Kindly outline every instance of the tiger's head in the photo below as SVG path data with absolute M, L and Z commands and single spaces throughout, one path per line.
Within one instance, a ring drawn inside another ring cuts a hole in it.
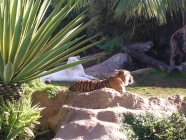
M 75 62 L 80 60 L 80 56 L 79 55 L 77 56 L 69 57 L 67 63 L 67 64 Z
M 69 57 L 67 63 L 67 64 L 79 61 L 80 60 L 80 56 L 79 55 L 77 56 Z M 81 64 L 77 64 L 79 65 L 76 65 L 70 68 L 70 69 L 74 69 L 78 68 Z
M 122 80 L 125 85 L 126 86 L 130 84 L 134 83 L 133 77 L 130 73 L 129 71 L 125 70 L 115 70 L 115 72 L 116 76 L 117 76 Z

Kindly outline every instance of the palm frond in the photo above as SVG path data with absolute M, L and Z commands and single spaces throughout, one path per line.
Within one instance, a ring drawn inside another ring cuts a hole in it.
M 166 14 L 169 13 L 172 17 L 175 15 L 178 17 L 185 9 L 185 7 L 184 0 L 116 0 L 113 6 L 114 10 L 115 8 L 115 12 L 114 16 L 115 20 L 121 20 L 125 19 L 125 21 L 129 20 L 131 17 L 136 16 L 143 16 L 147 18 L 156 18 L 159 23 L 163 23 L 166 22 Z

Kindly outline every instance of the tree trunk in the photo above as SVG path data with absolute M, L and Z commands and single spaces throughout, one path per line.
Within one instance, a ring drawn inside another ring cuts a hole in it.
M 186 10 L 183 15 L 183 26 L 186 25 Z M 186 1 L 185 4 L 186 6 Z
M 176 74 L 180 73 L 180 70 L 178 68 L 174 67 L 172 67 L 166 64 L 155 59 L 150 57 L 135 50 L 128 47 L 125 47 L 126 54 L 127 52 L 130 56 L 135 58 L 142 62 L 151 66 L 154 68 L 164 71 L 168 72 L 172 74 Z
M 8 99 L 10 101 L 17 101 L 23 96 L 24 90 L 24 84 L 18 84 L 20 83 L 16 84 L 12 84 L 6 85 L 1 81 L 0 82 L 0 97 L 1 95 L 4 99 L 4 100 Z M 1 105 L 1 101 L 0 103 Z

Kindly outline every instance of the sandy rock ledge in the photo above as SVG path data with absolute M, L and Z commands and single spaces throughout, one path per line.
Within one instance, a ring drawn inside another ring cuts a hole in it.
M 48 119 L 48 123 L 51 128 L 56 132 L 56 136 L 52 140 L 72 139 L 77 140 L 89 140 L 93 139 L 102 140 L 108 139 L 109 140 L 127 140 L 127 137 L 122 133 L 119 130 L 121 123 L 121 121 L 117 114 L 130 112 L 133 113 L 143 113 L 148 112 L 155 113 L 161 115 L 162 113 L 169 115 L 173 112 L 178 112 L 186 114 L 186 103 L 183 96 L 177 95 L 165 98 L 161 98 L 153 97 L 147 99 L 141 97 L 136 94 L 128 92 L 122 95 L 118 92 L 112 89 L 106 88 L 90 92 L 72 92 L 67 94 L 62 92 L 60 92 L 54 101 L 48 101 L 45 96 L 40 103 L 42 107 L 46 107 L 45 112 L 42 112 L 45 119 L 41 121 L 44 127 L 47 123 L 46 119 Z M 40 94 L 34 94 L 34 101 L 38 103 Z M 47 110 L 50 112 L 53 112 L 48 114 Z

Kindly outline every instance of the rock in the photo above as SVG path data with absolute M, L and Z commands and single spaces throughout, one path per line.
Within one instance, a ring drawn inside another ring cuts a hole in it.
M 185 108 L 186 110 L 186 103 L 182 95 L 177 95 L 165 98 L 160 98 L 154 97 L 148 98 L 143 98 L 138 95 L 133 93 L 127 92 L 121 95 L 120 93 L 112 89 L 108 88 L 102 88 L 102 89 L 89 92 L 72 92 L 68 94 L 68 103 L 63 105 L 62 106 L 58 114 L 53 116 L 48 119 L 49 127 L 57 133 L 53 140 L 71 139 L 78 140 L 86 140 L 95 139 L 100 140 L 111 139 L 109 140 L 116 139 L 120 139 L 124 140 L 127 139 L 125 135 L 119 131 L 120 125 L 121 125 L 121 121 L 117 114 L 124 113 L 147 113 L 145 112 L 155 113 L 158 115 L 165 114 L 170 115 L 174 112 L 186 113 Z
M 66 104 L 70 101 L 67 97 L 65 92 L 61 91 L 59 91 L 57 95 L 54 99 L 49 98 L 45 92 L 34 92 L 32 93 L 33 101 L 32 105 L 35 105 L 39 103 L 39 105 L 41 108 L 45 108 L 41 111 L 41 115 L 42 117 L 43 118 L 39 119 L 40 124 L 39 124 L 37 129 L 43 130 L 47 130 L 48 128 L 48 119 L 52 116 L 56 115 L 59 111 L 62 105 Z
M 150 72 L 156 70 L 153 68 L 146 68 L 142 69 L 139 69 L 131 72 L 132 75 L 146 75 Z
M 123 69 L 127 67 L 131 62 L 131 60 L 130 56 L 124 53 L 119 53 L 113 56 L 101 63 L 85 69 L 85 73 L 92 76 L 97 77 L 101 79 L 102 78 L 108 77 L 115 71 L 113 70 Z
M 176 67 L 182 72 L 186 72 L 186 62 L 184 62 L 178 66 Z
M 111 108 L 111 110 L 108 108 L 103 110 L 101 109 L 91 109 L 91 110 L 83 108 L 78 108 L 66 105 L 65 104 L 57 115 L 49 119 L 49 123 L 51 127 L 56 128 L 56 124 L 61 124 L 57 122 L 59 121 L 60 119 L 63 125 L 58 129 L 56 129 L 57 133 L 53 140 L 60 140 L 64 139 L 65 140 L 69 139 L 80 140 L 90 140 L 94 139 L 105 140 L 127 140 L 127 138 L 125 135 L 118 131 L 120 126 L 117 122 L 119 121 L 115 113 Z
M 125 50 L 126 47 L 136 50 L 143 53 L 149 51 L 154 45 L 152 41 L 147 41 L 149 42 L 140 42 L 132 44 L 122 46 L 121 49 L 121 50 Z

